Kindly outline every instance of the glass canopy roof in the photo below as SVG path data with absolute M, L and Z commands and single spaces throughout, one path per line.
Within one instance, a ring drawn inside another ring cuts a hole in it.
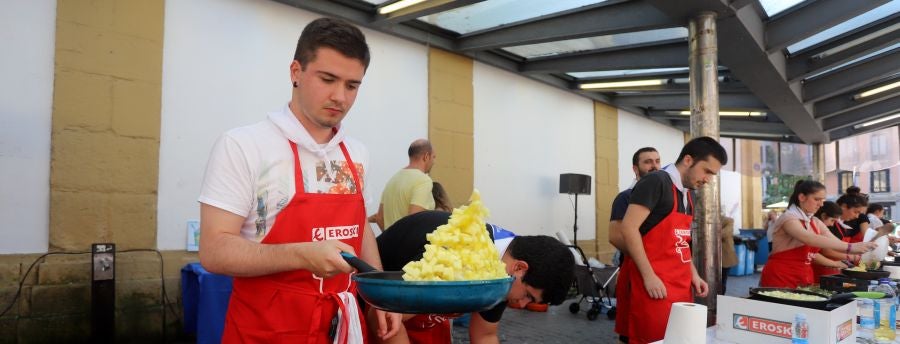
M 730 19 L 743 6 L 760 6 L 759 18 L 741 18 L 721 24 L 729 29 L 719 31 L 719 71 L 727 71 L 720 92 L 720 108 L 756 109 L 771 114 L 762 120 L 731 119 L 721 130 L 738 136 L 775 135 L 782 141 L 827 142 L 900 123 L 893 115 L 900 106 L 900 87 L 882 89 L 886 79 L 900 78 L 900 0 L 757 0 L 735 1 L 684 0 L 422 0 L 395 17 L 379 15 L 375 9 L 398 0 L 340 0 L 318 1 L 274 0 L 279 2 L 351 20 L 357 24 L 456 53 L 598 101 L 640 113 L 668 125 L 684 127 L 684 123 L 662 114 L 665 110 L 686 108 L 690 88 L 680 81 L 689 73 L 686 20 L 700 11 L 715 11 Z M 653 81 L 671 79 L 650 87 L 616 86 L 582 89 L 583 82 Z M 613 20 L 584 21 L 578 25 L 551 19 L 561 15 L 594 13 Z M 770 31 L 786 45 L 784 59 L 771 59 L 766 40 Z M 881 89 L 876 97 L 847 99 L 846 95 Z M 816 20 L 795 22 L 808 17 L 814 5 Z M 861 125 L 882 119 L 877 125 Z M 773 25 L 784 20 L 792 25 Z M 852 68 L 854 74 L 840 73 Z
M 759 0 L 760 3 L 768 16 L 771 17 L 788 9 L 803 2 L 805 0 Z
M 663 29 L 626 33 L 586 38 L 574 39 L 552 42 L 518 46 L 503 48 L 503 50 L 528 59 L 533 58 L 558 55 L 582 51 L 586 51 L 654 42 L 676 39 L 686 39 L 689 31 L 685 28 L 670 28 Z
M 606 0 L 488 0 L 460 8 L 418 18 L 420 20 L 457 33 L 466 34 L 528 19 L 561 12 L 604 2 Z
M 813 46 L 835 37 L 846 33 L 900 12 L 900 1 L 894 0 L 858 16 L 827 29 L 807 38 L 787 47 L 788 54 L 794 54 L 799 51 Z

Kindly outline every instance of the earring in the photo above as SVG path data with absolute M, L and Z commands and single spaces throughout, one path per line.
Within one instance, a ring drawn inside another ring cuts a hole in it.
M 293 81 L 293 87 L 296 88 L 298 87 L 298 83 L 297 81 Z

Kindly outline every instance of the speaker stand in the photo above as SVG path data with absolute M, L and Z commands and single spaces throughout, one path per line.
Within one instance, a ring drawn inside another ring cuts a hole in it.
M 577 217 L 578 193 L 575 193 L 574 208 L 574 212 L 573 233 L 573 244 L 576 248 L 581 249 L 578 247 L 577 236 L 577 229 L 578 231 L 577 222 Z

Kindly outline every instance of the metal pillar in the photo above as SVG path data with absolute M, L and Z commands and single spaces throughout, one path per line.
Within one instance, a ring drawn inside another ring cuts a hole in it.
M 813 156 L 812 160 L 813 164 L 813 179 L 825 184 L 825 172 L 824 149 L 824 145 L 820 143 L 812 144 Z
M 689 22 L 689 51 L 690 80 L 689 84 L 691 113 L 691 137 L 707 136 L 719 139 L 719 108 L 718 77 L 716 12 L 701 12 Z M 699 274 L 709 285 L 709 295 L 696 300 L 708 307 L 710 314 L 709 321 L 715 322 L 716 297 L 721 279 L 721 267 L 720 250 L 721 246 L 719 213 L 719 178 L 713 178 L 710 182 L 698 190 L 694 211 L 694 219 L 696 226 L 693 237 L 694 262 Z

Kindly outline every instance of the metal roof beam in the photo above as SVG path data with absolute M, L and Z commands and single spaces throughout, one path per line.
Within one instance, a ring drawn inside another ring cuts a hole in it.
M 868 105 L 852 111 L 847 112 L 841 115 L 829 118 L 822 121 L 823 127 L 828 132 L 870 121 L 889 115 L 896 113 L 900 110 L 900 97 L 894 97 L 886 100 Z
M 734 119 L 720 118 L 720 131 L 725 132 L 742 132 L 750 134 L 755 133 L 762 133 L 776 135 L 793 135 L 793 132 L 786 126 L 782 123 L 776 122 L 751 121 Z M 676 127 L 684 127 L 689 128 L 690 124 L 690 120 L 689 116 L 681 116 L 684 118 L 672 119 Z
M 701 11 L 715 11 L 720 14 L 717 24 L 719 62 L 728 67 L 730 72 L 758 97 L 765 104 L 762 108 L 767 108 L 778 116 L 799 138 L 808 143 L 826 142 L 827 136 L 821 129 L 818 122 L 813 119 L 811 111 L 800 99 L 800 86 L 796 83 L 786 83 L 784 78 L 785 58 L 781 53 L 769 54 L 764 50 L 765 24 L 754 6 L 745 6 L 738 8 L 729 7 L 727 0 L 694 0 L 690 1 L 648 0 L 656 7 L 673 18 L 691 18 Z
M 688 94 L 669 94 L 665 95 L 619 95 L 611 97 L 613 104 L 620 106 L 635 106 L 647 108 L 667 110 L 684 110 L 690 108 L 690 100 Z M 754 95 L 747 93 L 723 93 L 719 95 L 719 107 L 723 112 L 727 109 L 766 109 L 765 103 L 760 102 Z
M 548 18 L 537 18 L 531 21 L 525 21 L 515 24 L 459 38 L 457 49 L 462 51 L 490 49 L 578 38 L 600 36 L 628 32 L 685 26 L 684 24 L 673 20 L 655 8 L 642 1 L 630 1 Z
M 873 57 L 851 66 L 807 81 L 803 87 L 803 97 L 806 102 L 818 101 L 834 95 L 854 90 L 898 73 L 900 69 L 900 47 Z
M 594 71 L 677 67 L 688 66 L 688 48 L 686 43 L 671 43 L 669 44 L 642 47 L 632 49 L 612 50 L 584 53 L 579 53 L 556 57 L 540 59 L 522 63 L 519 70 L 528 73 L 579 72 Z
M 838 24 L 855 17 L 888 2 L 888 0 L 849 1 L 843 0 L 817 0 L 784 16 L 776 18 L 766 24 L 765 35 L 766 48 L 768 52 L 775 52 Z
M 670 82 L 662 85 L 631 87 L 618 87 L 591 89 L 586 89 L 583 91 L 596 92 L 637 92 L 658 94 L 673 93 L 689 93 L 689 84 L 672 83 Z M 745 86 L 735 81 L 727 82 L 719 82 L 719 91 L 736 92 L 748 92 Z M 589 83 L 585 81 L 575 82 L 572 88 L 581 90 L 578 85 Z M 656 79 L 658 78 L 639 78 L 641 79 Z M 640 79 L 638 78 L 631 78 L 634 79 Z
M 861 134 L 875 131 L 890 127 L 894 127 L 897 131 L 896 126 L 900 125 L 900 118 L 884 122 L 869 126 L 864 127 L 857 129 L 852 128 L 854 127 L 848 127 L 841 129 L 836 130 L 829 133 L 831 140 L 837 140 Z
M 383 15 L 377 14 L 374 21 L 378 24 L 385 23 L 396 23 L 415 19 L 420 17 L 451 10 L 480 2 L 485 0 L 430 0 L 414 5 Z
M 796 81 L 822 71 L 842 64 L 878 50 L 883 49 L 900 42 L 900 13 L 896 13 L 867 28 L 834 40 L 822 46 L 789 57 L 787 61 L 787 80 Z M 878 37 L 870 37 L 880 33 Z
M 854 96 L 860 92 L 858 91 L 849 92 L 814 103 L 814 113 L 816 119 L 823 119 L 835 116 L 845 112 L 857 109 L 866 106 L 875 102 L 882 101 L 893 97 L 900 96 L 900 87 L 877 94 L 869 96 L 863 99 L 855 100 Z M 900 77 L 896 77 L 886 82 L 887 83 L 900 81 Z

